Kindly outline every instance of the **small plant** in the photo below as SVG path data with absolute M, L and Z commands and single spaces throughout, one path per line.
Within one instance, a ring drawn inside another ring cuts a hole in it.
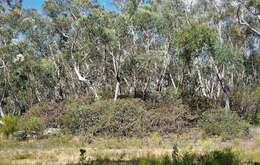
M 248 134 L 249 128 L 249 124 L 243 120 L 234 112 L 229 111 L 225 111 L 224 109 L 203 113 L 201 121 L 199 122 L 199 126 L 203 129 L 204 129 L 207 134 L 213 135 L 217 135 L 221 136 L 225 138 L 230 138 L 238 136 L 238 137 L 244 135 Z
M 246 120 L 252 124 L 260 124 L 260 87 L 259 87 L 255 89 L 250 88 L 240 89 L 239 91 L 235 92 L 231 95 L 231 109 L 239 114 L 242 118 Z
M 81 165 L 85 164 L 86 160 L 86 150 L 84 149 L 80 149 L 80 157 L 79 164 L 83 164 Z
M 43 119 L 36 117 L 32 117 L 28 119 L 26 118 L 21 119 L 21 123 L 22 123 L 20 127 L 20 130 L 25 131 L 27 135 L 39 137 L 43 135 L 43 132 L 45 128 L 45 124 Z
M 17 118 L 15 116 L 9 115 L 7 115 L 3 117 L 2 120 L 3 124 L 0 128 L 0 132 L 4 134 L 7 138 L 8 137 L 14 133 L 14 132 L 18 130 L 17 125 Z

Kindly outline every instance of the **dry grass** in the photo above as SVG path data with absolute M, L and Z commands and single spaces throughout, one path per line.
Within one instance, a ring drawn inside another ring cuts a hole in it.
M 161 155 L 170 154 L 172 150 L 172 146 L 176 144 L 179 146 L 180 153 L 187 152 L 192 152 L 201 153 L 231 147 L 232 149 L 241 153 L 241 158 L 248 159 L 260 162 L 260 128 L 254 128 L 251 132 L 251 137 L 243 139 L 236 139 L 228 141 L 224 141 L 219 137 L 204 137 L 202 133 L 198 130 L 191 130 L 190 132 L 182 134 L 172 134 L 166 137 L 162 137 L 158 134 L 153 134 L 148 137 L 142 138 L 97 138 L 93 140 L 91 144 L 88 144 L 84 138 L 67 135 L 62 135 L 54 137 L 49 137 L 48 139 L 32 140 L 21 142 L 11 139 L 7 140 L 3 138 L 0 138 L 0 164 L 22 164 L 72 164 L 78 162 L 79 158 L 79 149 L 82 148 L 86 149 L 87 153 L 87 159 L 103 158 L 129 160 L 134 158 L 147 157 L 152 155 L 156 157 Z

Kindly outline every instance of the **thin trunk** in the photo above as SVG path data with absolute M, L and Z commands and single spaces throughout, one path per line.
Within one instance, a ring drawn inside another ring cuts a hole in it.
M 1 105 L 0 106 L 0 117 L 4 117 L 4 115 Z M 4 125 L 3 121 L 0 120 L 0 125 Z
M 207 97 L 207 96 L 204 83 L 203 84 L 201 73 L 199 69 L 198 65 L 196 65 L 196 69 L 198 74 L 198 77 L 200 84 L 203 96 Z
M 114 101 L 116 101 L 118 97 L 119 93 L 120 86 L 120 82 L 117 81 L 115 90 L 114 95 Z
M 229 88 L 228 84 L 225 83 L 224 76 L 224 66 L 223 69 L 222 74 L 220 73 L 218 68 L 214 61 L 214 60 L 211 56 L 211 60 L 216 72 L 217 79 L 219 83 L 224 94 L 225 106 L 225 108 L 227 111 L 230 110 L 230 103 L 229 92 Z
M 170 78 L 173 86 L 174 86 L 175 89 L 177 89 L 176 85 L 173 78 L 172 74 L 170 74 Z
M 169 40 L 167 37 L 166 42 L 164 53 L 164 68 L 158 82 L 157 86 L 157 90 L 160 91 L 162 87 L 162 83 L 166 74 L 168 67 L 170 63 L 170 53 L 169 55 L 170 44 L 168 40 Z
M 1 104 L 0 106 L 0 117 L 4 117 L 4 113 L 3 112 Z

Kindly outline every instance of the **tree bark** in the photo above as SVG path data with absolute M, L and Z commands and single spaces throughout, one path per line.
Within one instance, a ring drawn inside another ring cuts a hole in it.
M 92 86 L 89 80 L 88 80 L 80 74 L 79 68 L 75 63 L 74 65 L 74 69 L 77 76 L 79 80 L 85 83 L 86 83 L 86 84 L 93 93 L 95 97 L 96 101 L 97 99 L 98 101 L 99 97 L 94 86 Z
M 198 78 L 200 83 L 201 89 L 203 96 L 207 97 L 206 91 L 205 88 L 205 84 L 203 83 L 201 73 L 199 69 L 198 64 L 196 64 L 196 69 L 198 74 Z
M 4 117 L 4 113 L 3 112 L 1 104 L 0 106 L 0 117 Z M 0 125 L 4 125 L 3 121 L 0 120 Z
M 117 81 L 115 90 L 114 95 L 114 101 L 116 101 L 118 97 L 119 93 L 120 86 L 120 82 Z
M 215 69 L 217 78 L 218 81 L 224 94 L 225 106 L 226 111 L 229 111 L 230 109 L 230 103 L 229 92 L 229 88 L 228 84 L 226 84 L 224 79 L 224 75 L 221 75 L 216 64 L 215 63 L 214 59 L 211 57 L 210 56 L 213 65 Z

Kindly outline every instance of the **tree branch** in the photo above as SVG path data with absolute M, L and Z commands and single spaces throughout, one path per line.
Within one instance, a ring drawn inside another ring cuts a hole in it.
M 97 93 L 95 87 L 92 86 L 90 81 L 81 75 L 79 70 L 79 66 L 77 66 L 76 62 L 74 65 L 74 70 L 79 80 L 87 84 L 88 88 L 90 88 L 94 94 L 96 99 L 98 99 L 99 98 Z
M 242 25 L 246 26 L 247 28 L 255 34 L 260 37 L 260 31 L 259 31 L 251 26 L 243 17 L 243 10 L 241 10 L 241 4 L 239 4 L 237 12 L 237 16 L 239 24 Z M 240 14 L 241 12 L 241 16 Z

